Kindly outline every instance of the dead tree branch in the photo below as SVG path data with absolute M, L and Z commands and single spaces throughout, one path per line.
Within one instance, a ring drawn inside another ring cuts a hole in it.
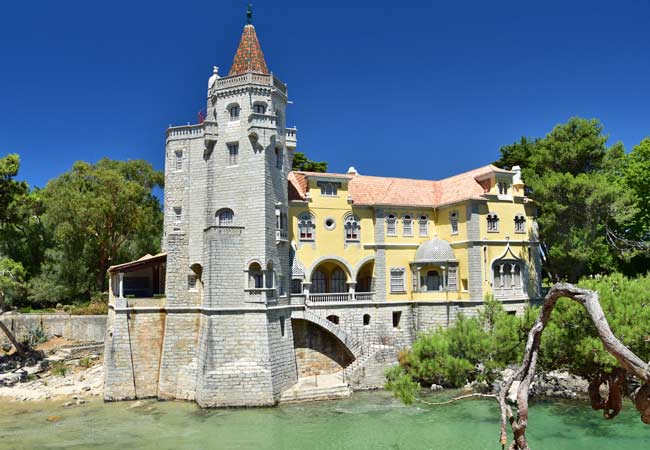
M 606 350 L 615 358 L 624 370 L 645 383 L 635 396 L 634 401 L 644 423 L 650 423 L 650 367 L 616 338 L 610 328 L 599 301 L 598 293 L 566 283 L 559 283 L 552 287 L 546 296 L 538 317 L 529 333 L 521 367 L 508 379 L 504 381 L 498 399 L 501 410 L 501 427 L 500 442 L 504 448 L 507 442 L 507 423 L 509 421 L 514 437 L 508 449 L 513 450 L 529 450 L 525 434 L 528 420 L 528 402 L 529 390 L 535 371 L 541 340 L 541 335 L 550 318 L 557 301 L 564 296 L 579 303 L 586 309 Z M 623 372 L 616 371 L 609 376 L 595 379 L 590 386 L 590 394 L 593 409 L 605 409 L 605 418 L 611 418 L 617 415 L 621 407 L 621 398 L 625 377 Z M 514 381 L 520 382 L 517 394 L 517 415 L 516 420 L 505 400 Z M 602 383 L 607 383 L 609 388 L 608 398 L 603 400 L 597 390 Z

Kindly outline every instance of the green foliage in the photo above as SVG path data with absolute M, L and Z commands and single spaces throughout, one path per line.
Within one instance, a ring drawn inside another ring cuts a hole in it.
M 32 347 L 39 343 L 43 343 L 47 341 L 48 337 L 42 327 L 38 326 L 33 326 L 28 330 L 27 337 L 27 343 L 29 347 Z
M 310 160 L 304 153 L 300 152 L 295 152 L 292 165 L 292 170 L 298 171 L 317 172 L 326 172 L 327 170 L 328 163 L 323 161 L 319 162 Z
M 386 371 L 386 379 L 385 388 L 393 393 L 398 398 L 402 400 L 406 404 L 412 404 L 416 397 L 420 389 L 420 385 L 404 372 L 400 366 L 393 366 Z
M 4 308 L 6 306 L 11 306 L 16 303 L 16 300 L 23 297 L 25 289 L 24 280 L 26 273 L 21 263 L 15 261 L 6 257 L 0 257 L 0 313 Z
M 154 170 L 150 164 L 142 160 L 120 161 L 103 159 L 95 164 L 78 161 L 70 171 L 49 182 L 42 192 L 41 196 L 45 212 L 43 218 L 52 235 L 53 245 L 46 253 L 40 274 L 30 281 L 30 300 L 44 305 L 80 299 L 89 299 L 93 292 L 107 289 L 106 271 L 110 265 L 138 258 L 147 253 L 158 253 L 162 226 L 162 215 L 160 203 L 153 193 L 154 189 L 163 185 L 163 173 Z
M 618 366 L 614 358 L 605 350 L 593 324 L 583 307 L 576 302 L 562 298 L 555 307 L 550 322 L 542 334 L 540 357 L 540 367 L 547 369 L 565 369 L 576 375 L 589 379 L 597 375 L 610 372 L 613 368 Z M 598 292 L 602 308 L 613 332 L 624 344 L 645 361 L 650 360 L 650 331 L 648 327 L 650 320 L 650 275 L 632 279 L 627 278 L 619 273 L 596 279 L 584 279 L 578 285 Z
M 89 357 L 82 357 L 79 362 L 79 366 L 86 369 L 92 366 L 92 359 Z
M 60 376 L 64 376 L 66 375 L 68 371 L 68 367 L 66 365 L 64 361 L 56 361 L 51 365 L 50 372 L 54 375 Z
M 620 180 L 626 157 L 622 145 L 616 144 L 607 148 L 607 136 L 603 134 L 603 126 L 598 120 L 573 117 L 566 123 L 557 126 L 542 139 L 527 139 L 501 148 L 501 159 L 495 164 L 509 168 L 515 165 L 522 166 L 522 176 L 528 192 L 537 203 L 540 235 L 546 247 L 547 259 L 544 268 L 554 281 L 565 280 L 576 282 L 584 274 L 607 273 L 615 269 L 622 254 L 610 245 L 612 230 L 627 229 L 636 211 L 631 190 Z
M 403 352 L 400 356 L 400 366 L 392 369 L 387 375 L 387 388 L 403 399 L 408 399 L 417 384 L 425 385 L 438 384 L 450 387 L 460 387 L 469 382 L 479 382 L 492 383 L 500 370 L 510 364 L 517 362 L 522 357 L 529 325 L 534 321 L 534 312 L 527 312 L 523 319 L 508 315 L 503 309 L 500 303 L 489 297 L 478 317 L 467 318 L 461 315 L 453 326 L 421 335 L 414 343 L 411 350 Z

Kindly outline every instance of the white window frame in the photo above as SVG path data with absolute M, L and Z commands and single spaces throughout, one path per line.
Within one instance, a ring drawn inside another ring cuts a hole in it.
M 298 216 L 298 237 L 300 241 L 306 242 L 310 242 L 315 240 L 315 221 L 314 216 L 309 213 L 303 213 Z
M 180 206 L 174 206 L 172 209 L 174 230 L 179 230 L 181 225 L 182 219 L 182 207 Z
M 516 214 L 514 218 L 514 227 L 515 233 L 525 233 L 526 231 L 526 219 L 524 215 L 522 214 Z
M 320 184 L 321 196 L 332 197 L 336 197 L 338 192 L 337 191 L 338 188 L 335 183 L 327 182 Z
M 183 150 L 177 150 L 173 153 L 175 154 L 174 166 L 174 170 L 177 171 L 181 171 L 183 170 L 184 162 L 184 154 Z
M 234 226 L 234 213 L 230 208 L 225 208 L 217 211 L 216 215 L 217 225 L 220 226 Z
M 397 236 L 397 217 L 393 214 L 389 214 L 386 218 L 386 235 L 389 236 Z
M 421 215 L 418 220 L 419 232 L 419 236 L 422 237 L 428 237 L 429 235 L 429 231 L 428 229 L 429 225 L 429 221 L 427 216 L 425 215 Z
M 228 145 L 227 143 L 228 155 L 228 166 L 237 166 L 238 164 L 239 158 L 239 144 L 237 143 L 229 143 Z
M 360 238 L 361 230 L 359 217 L 353 214 L 349 214 L 345 219 L 344 229 L 345 237 L 345 242 L 359 242 Z
M 450 212 L 449 218 L 451 230 L 451 234 L 453 235 L 457 235 L 459 231 L 458 230 L 458 212 L 454 210 Z
M 413 225 L 412 227 L 413 220 L 411 215 L 407 214 L 402 216 L 402 228 L 403 236 L 404 236 L 408 237 L 413 236 Z
M 229 121 L 233 122 L 236 121 L 240 121 L 241 109 L 239 105 L 233 105 L 228 108 L 229 117 Z
M 390 268 L 390 293 L 406 293 L 406 288 L 405 275 L 406 271 L 405 268 Z
M 492 233 L 500 232 L 499 231 L 499 218 L 497 214 L 495 213 L 489 213 L 486 218 L 487 220 L 487 232 Z

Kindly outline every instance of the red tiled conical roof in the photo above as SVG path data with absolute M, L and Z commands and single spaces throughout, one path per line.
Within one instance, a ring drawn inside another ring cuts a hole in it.
M 244 28 L 240 42 L 231 68 L 229 72 L 229 76 L 241 74 L 248 72 L 254 72 L 268 74 L 269 72 L 253 24 L 247 24 Z

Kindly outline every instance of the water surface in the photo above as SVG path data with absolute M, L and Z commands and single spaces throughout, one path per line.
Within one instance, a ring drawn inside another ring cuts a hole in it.
M 355 393 L 352 399 L 259 409 L 203 410 L 191 403 L 143 401 L 141 407 L 133 407 L 134 402 L 105 403 L 95 400 L 83 405 L 65 408 L 58 402 L 0 404 L 0 449 L 174 449 L 346 450 L 359 449 L 386 450 L 405 450 L 498 449 L 498 406 L 491 400 L 467 401 L 449 406 L 435 407 L 405 406 L 385 392 Z M 533 403 L 530 413 L 529 440 L 534 449 L 570 450 L 631 449 L 650 448 L 650 426 L 642 424 L 631 403 L 614 421 L 605 421 L 600 413 L 591 410 L 586 404 L 554 401 Z M 52 423 L 46 419 L 51 416 L 61 416 Z

